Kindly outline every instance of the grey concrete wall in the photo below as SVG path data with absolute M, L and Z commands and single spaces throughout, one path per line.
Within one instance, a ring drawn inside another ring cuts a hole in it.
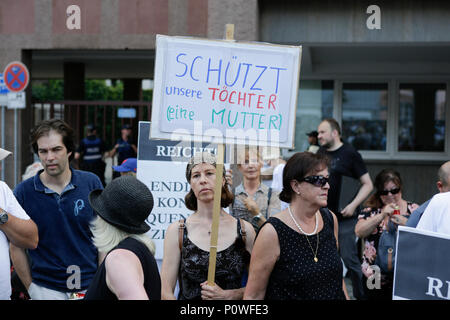
M 229 1 L 213 0 L 45 0 L 34 1 L 30 0 L 1 0 L 0 5 L 0 71 L 11 61 L 22 60 L 24 50 L 78 50 L 82 49 L 93 50 L 155 50 L 155 35 L 159 33 L 177 36 L 197 36 L 218 39 L 223 38 L 226 23 L 235 23 L 235 38 L 239 40 L 257 40 L 258 0 L 233 0 Z M 68 30 L 66 26 L 67 15 L 66 8 L 72 4 L 80 5 L 81 11 L 81 30 Z M 6 148 L 10 150 L 14 149 L 14 133 L 12 124 L 14 123 L 14 111 L 8 109 L 5 114 L 6 132 Z M 9 157 L 5 162 L 6 181 L 13 187 L 14 173 L 14 157 Z M 27 139 L 29 129 L 29 122 L 19 132 L 18 138 L 19 144 L 18 155 L 22 153 L 23 148 L 28 148 L 24 143 Z M 18 159 L 19 177 L 30 160 L 28 156 L 23 160 L 20 155 Z M 31 114 L 26 111 L 18 111 L 19 129 Z M 118 74 L 124 69 L 117 65 Z
M 421 204 L 430 198 L 439 191 L 436 186 L 437 178 L 437 172 L 441 164 L 412 163 L 384 164 L 371 162 L 367 162 L 367 167 L 373 182 L 377 174 L 386 168 L 392 168 L 400 173 L 402 180 L 404 189 L 403 192 L 403 199 Z
M 260 2 L 260 40 L 281 43 L 341 43 L 345 44 L 352 43 L 394 43 L 427 42 L 450 42 L 450 2 L 441 0 L 401 0 L 391 1 L 387 0 L 369 1 L 346 0 L 340 1 L 310 1 L 300 0 L 296 1 L 282 0 L 275 1 L 264 0 Z M 368 30 L 366 22 L 370 15 L 365 12 L 371 4 L 379 5 L 381 12 L 381 30 Z
M 209 0 L 208 23 L 208 38 L 221 39 L 224 37 L 225 24 L 235 24 L 235 33 L 234 37 L 236 40 L 253 41 L 258 41 L 258 19 L 259 15 L 258 2 L 257 0 Z
M 398 162 L 394 163 L 375 161 L 369 161 L 365 160 L 366 165 L 373 183 L 378 173 L 379 173 L 384 169 L 391 168 L 399 172 L 403 183 L 403 188 L 402 195 L 404 200 L 414 202 L 420 205 L 424 202 L 429 199 L 435 194 L 439 192 L 436 186 L 437 178 L 437 172 L 441 164 L 442 163 L 416 163 Z M 352 194 L 348 194 L 345 198 L 351 198 Z M 341 192 L 345 193 L 347 189 L 343 188 Z

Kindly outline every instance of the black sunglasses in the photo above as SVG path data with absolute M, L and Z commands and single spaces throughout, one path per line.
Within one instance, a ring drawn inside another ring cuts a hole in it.
M 322 176 L 309 176 L 305 177 L 298 181 L 300 182 L 304 181 L 309 183 L 317 187 L 323 187 L 329 182 L 329 178 Z
M 384 190 L 379 192 L 379 194 L 384 196 L 389 194 L 389 192 L 393 195 L 394 195 L 400 192 L 400 188 L 394 188 L 390 190 Z

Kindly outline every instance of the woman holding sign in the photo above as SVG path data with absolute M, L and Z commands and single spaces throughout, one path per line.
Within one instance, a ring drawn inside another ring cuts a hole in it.
M 249 223 L 240 219 L 236 219 L 221 209 L 220 215 L 215 278 L 215 285 L 210 287 L 207 283 L 211 229 L 213 216 L 214 190 L 216 174 L 216 157 L 209 153 L 204 152 L 197 154 L 189 160 L 186 170 L 186 177 L 190 185 L 191 189 L 185 198 L 186 208 L 196 211 L 185 220 L 174 223 L 168 227 L 164 242 L 164 254 L 161 272 L 162 284 L 162 299 L 175 299 L 174 292 L 175 286 L 178 278 L 180 289 L 178 299 L 183 300 L 213 299 L 217 300 L 242 299 L 243 295 L 242 280 L 248 265 L 255 235 L 253 228 Z M 224 177 L 222 187 L 221 208 L 228 207 L 233 200 L 233 196 L 230 192 Z
M 248 282 L 245 292 L 244 299 L 290 300 L 324 300 L 345 299 L 347 295 L 343 278 L 343 267 L 337 248 L 338 225 L 336 216 L 326 208 L 329 188 L 328 157 L 307 152 L 294 154 L 287 162 L 283 172 L 283 189 L 280 195 L 280 199 L 290 204 L 288 208 L 269 218 L 259 231 L 252 254 Z

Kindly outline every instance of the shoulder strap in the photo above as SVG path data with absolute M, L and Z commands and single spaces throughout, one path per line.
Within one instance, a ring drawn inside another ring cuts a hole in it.
M 180 219 L 179 222 L 179 236 L 178 238 L 179 248 L 180 252 L 182 250 L 183 238 L 185 226 L 185 219 Z
M 245 245 L 246 241 L 246 233 L 244 220 L 242 218 L 238 218 L 240 219 L 238 220 L 240 225 L 240 232 L 242 239 Z
M 268 194 L 267 210 L 266 215 L 267 219 L 270 216 L 269 209 L 270 202 L 272 194 L 272 187 L 269 187 Z
M 334 231 L 334 221 L 333 216 L 328 208 L 321 208 L 318 210 L 322 213 L 322 217 L 325 217 L 331 225 L 331 226 Z

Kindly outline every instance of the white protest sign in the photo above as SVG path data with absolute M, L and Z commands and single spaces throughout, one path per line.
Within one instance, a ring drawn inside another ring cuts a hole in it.
M 149 140 L 150 122 L 140 122 L 139 124 L 138 156 L 137 165 L 137 178 L 145 184 L 149 188 L 153 195 L 154 201 L 154 207 L 146 222 L 152 227 L 147 234 L 154 242 L 156 247 L 155 259 L 163 259 L 163 245 L 166 231 L 168 226 L 172 223 L 183 219 L 187 219 L 193 212 L 185 207 L 185 195 L 190 191 L 190 186 L 185 176 L 187 162 L 196 153 L 205 151 L 216 154 L 218 147 L 204 144 L 202 145 L 177 141 L 159 140 Z
M 290 148 L 294 146 L 295 117 L 299 82 L 301 46 L 286 46 L 258 43 L 241 43 L 230 41 L 208 40 L 157 35 L 152 117 L 151 138 L 223 143 L 230 144 L 269 145 Z
M 0 106 L 7 106 L 8 102 L 7 94 L 11 91 L 7 88 L 7 87 L 4 82 L 3 75 L 4 74 L 0 73 Z
M 7 94 L 7 108 L 10 109 L 22 109 L 26 108 L 26 101 L 25 96 L 26 98 L 26 93 L 24 92 L 10 92 L 8 93 Z
M 393 300 L 450 300 L 450 235 L 447 235 L 413 228 L 400 226 L 398 230 L 394 276 Z

